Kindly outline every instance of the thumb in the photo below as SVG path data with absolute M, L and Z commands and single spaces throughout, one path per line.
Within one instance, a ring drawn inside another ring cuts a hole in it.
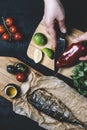
M 87 41 L 87 32 L 85 32 L 85 33 L 74 39 L 73 42 L 74 43 L 85 41 Z
M 62 33 L 66 33 L 66 27 L 64 21 L 65 20 L 61 20 L 60 22 L 59 20 L 59 26 L 60 30 Z

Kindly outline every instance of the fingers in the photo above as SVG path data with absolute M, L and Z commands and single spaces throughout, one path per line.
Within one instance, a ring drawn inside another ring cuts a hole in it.
M 43 19 L 44 22 L 46 26 L 46 30 L 49 35 L 51 36 L 53 44 L 53 47 L 57 46 L 56 45 L 56 33 L 55 26 L 55 22 L 51 21 L 53 22 L 49 21 L 51 22 L 47 22 Z M 58 25 L 60 29 L 60 30 L 62 33 L 66 33 L 66 29 L 65 24 L 63 20 L 62 19 L 59 23 L 58 21 Z
M 47 32 L 51 37 L 53 44 L 54 48 L 56 45 L 56 33 L 54 25 L 54 22 L 49 21 L 51 22 L 46 22 L 45 20 L 46 30 Z
M 50 35 L 52 39 L 53 45 L 55 48 L 56 44 L 56 33 L 54 28 L 54 24 L 51 25 L 51 26 L 47 28 L 47 31 Z
M 64 20 L 60 20 L 62 21 L 59 21 L 59 26 L 60 30 L 62 33 L 66 33 L 66 28 Z
M 50 1 L 44 0 L 45 4 L 44 13 L 43 20 L 46 26 L 47 31 L 50 35 L 52 39 L 54 47 L 56 44 L 56 36 L 55 23 L 55 19 L 57 21 L 61 32 L 64 33 L 66 33 L 66 29 L 64 21 L 65 19 L 65 12 L 62 4 L 60 0 L 51 0 L 50 5 L 49 2 Z
M 85 32 L 85 33 L 78 37 L 73 40 L 73 43 L 82 42 L 83 41 L 87 41 L 87 32 Z M 83 56 L 78 59 L 82 61 L 87 61 L 87 55 L 85 56 Z
M 73 40 L 73 43 L 82 42 L 83 41 L 87 41 L 87 32 L 85 32 L 85 33 L 78 37 Z
M 78 60 L 87 61 L 87 55 L 83 57 L 78 58 L 80 59 Z

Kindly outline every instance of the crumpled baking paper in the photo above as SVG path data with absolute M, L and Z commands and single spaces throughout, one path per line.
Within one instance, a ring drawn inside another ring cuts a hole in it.
M 30 74 L 27 81 L 22 84 L 21 89 L 21 95 L 18 99 L 14 99 L 13 102 L 13 111 L 18 114 L 23 115 L 29 118 L 30 118 L 35 121 L 39 123 L 37 124 L 44 128 L 48 130 L 83 130 L 85 129 L 81 127 L 83 126 L 71 124 L 68 123 L 60 122 L 41 112 L 40 112 L 36 109 L 27 101 L 27 96 L 26 98 L 27 92 L 30 93 L 35 90 L 39 88 L 45 88 L 48 92 L 52 93 L 55 97 L 61 100 L 72 112 L 76 118 L 83 122 L 87 122 L 87 99 L 79 94 L 74 89 L 69 86 L 63 81 L 55 77 L 51 76 L 42 76 L 33 72 Z

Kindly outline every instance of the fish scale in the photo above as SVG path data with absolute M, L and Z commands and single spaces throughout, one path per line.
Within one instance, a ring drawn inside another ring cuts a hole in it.
M 28 92 L 27 95 L 27 99 L 29 103 L 37 109 L 37 110 L 42 112 L 61 122 L 62 122 L 80 125 L 86 129 L 84 130 L 87 130 L 87 125 L 84 123 L 80 121 L 75 117 L 71 111 L 60 99 L 56 99 L 56 97 L 55 97 L 50 93 L 44 89 L 38 89 L 34 91 L 30 94 Z

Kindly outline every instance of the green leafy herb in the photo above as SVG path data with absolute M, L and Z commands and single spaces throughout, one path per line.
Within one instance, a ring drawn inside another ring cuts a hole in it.
M 78 65 L 72 70 L 72 76 L 71 76 L 76 90 L 81 94 L 86 97 L 87 97 L 87 61 L 84 61 L 82 62 Z

